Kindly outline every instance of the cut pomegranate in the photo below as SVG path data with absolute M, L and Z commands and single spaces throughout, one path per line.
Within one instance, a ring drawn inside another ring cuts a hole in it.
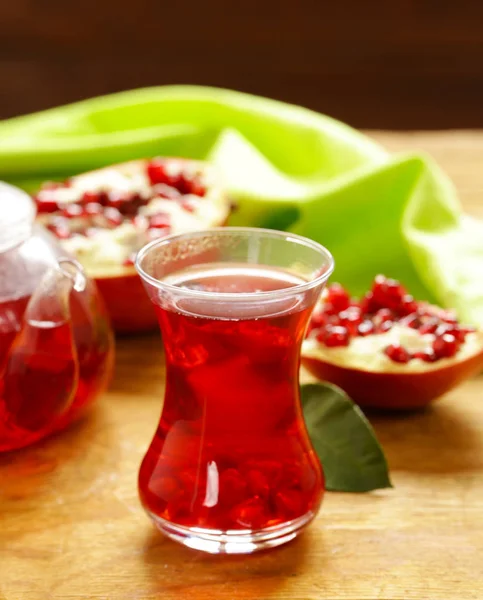
M 96 282 L 110 310 L 114 327 L 120 331 L 137 331 L 155 328 L 157 323 L 154 311 L 133 268 L 133 258 L 141 247 L 150 241 L 174 233 L 184 233 L 198 223 L 199 230 L 224 225 L 232 208 L 208 163 L 176 158 L 155 158 L 124 163 L 70 178 L 67 182 L 44 185 L 34 198 L 38 209 L 38 220 L 63 242 L 64 249 L 76 256 Z M 186 212 L 189 216 L 180 212 L 179 208 Z
M 345 306 L 349 295 L 339 284 L 332 285 L 320 301 L 309 324 L 302 351 L 302 363 L 317 377 L 340 386 L 356 401 L 362 405 L 389 408 L 409 408 L 425 405 L 483 367 L 483 334 L 472 327 L 461 326 L 450 311 L 415 300 L 398 281 L 380 275 L 375 278 L 370 290 L 359 300 L 349 300 L 348 307 L 337 311 L 338 306 Z

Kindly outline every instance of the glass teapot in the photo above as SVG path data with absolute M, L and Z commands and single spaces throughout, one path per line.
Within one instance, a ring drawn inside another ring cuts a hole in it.
M 47 231 L 34 223 L 35 209 L 33 202 L 25 192 L 0 181 L 0 451 L 12 450 L 28 445 L 65 426 L 77 418 L 96 398 L 106 386 L 112 372 L 114 343 L 112 333 L 105 309 L 93 283 L 87 279 L 81 266 L 66 254 Z

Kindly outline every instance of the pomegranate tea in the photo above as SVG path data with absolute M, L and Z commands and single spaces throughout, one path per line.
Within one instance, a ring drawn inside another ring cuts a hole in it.
M 317 243 L 289 233 L 251 228 L 226 227 L 168 237 L 148 244 L 137 254 L 136 267 L 156 311 L 165 348 L 166 384 L 163 409 L 157 430 L 139 469 L 139 492 L 144 508 L 158 528 L 169 537 L 192 548 L 214 553 L 249 553 L 283 544 L 296 537 L 317 513 L 324 491 L 323 473 L 304 424 L 299 395 L 300 349 L 309 318 L 334 265 L 330 253 Z
M 142 501 L 149 513 L 166 521 L 188 527 L 199 527 L 216 530 L 256 530 L 276 526 L 317 511 L 323 492 L 323 477 L 319 463 L 307 437 L 298 396 L 299 349 L 312 308 L 296 296 L 284 296 L 267 304 L 247 299 L 246 304 L 214 303 L 208 298 L 182 296 L 171 306 L 159 304 L 156 309 L 164 341 L 167 373 L 165 399 L 160 424 L 140 470 L 139 484 Z M 183 289 L 223 294 L 252 294 L 288 289 L 306 282 L 298 277 L 282 270 L 251 265 L 212 264 L 185 270 L 166 277 L 165 283 Z
M 82 410 L 88 406 L 104 387 L 111 368 L 112 354 L 106 325 L 102 328 L 103 317 L 92 313 L 92 308 L 84 304 L 84 296 L 74 293 L 71 298 L 71 320 L 60 322 L 39 321 L 24 319 L 24 313 L 30 297 L 26 297 L 6 302 L 0 302 L 0 451 L 10 450 L 28 445 L 74 420 Z M 92 318 L 97 319 L 97 329 L 93 328 Z

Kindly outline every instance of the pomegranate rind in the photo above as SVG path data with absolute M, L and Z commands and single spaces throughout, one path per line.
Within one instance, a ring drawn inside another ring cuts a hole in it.
M 302 364 L 312 375 L 321 380 L 330 382 L 342 388 L 351 398 L 355 402 L 362 407 L 393 410 L 406 410 L 422 408 L 449 391 L 467 379 L 477 374 L 483 367 L 483 347 L 480 351 L 463 359 L 454 358 L 445 360 L 443 365 L 438 367 L 437 363 L 433 363 L 423 370 L 413 371 L 407 371 L 402 364 L 399 372 L 391 371 L 368 371 L 337 365 L 321 359 L 302 355 Z

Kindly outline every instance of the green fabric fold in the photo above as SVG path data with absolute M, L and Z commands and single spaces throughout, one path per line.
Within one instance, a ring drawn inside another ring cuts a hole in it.
M 415 296 L 456 308 L 462 319 L 483 327 L 483 224 L 463 214 L 451 183 L 431 159 L 423 155 L 391 156 L 366 136 L 335 120 L 300 107 L 226 90 L 188 86 L 168 86 L 130 91 L 94 99 L 0 122 L 0 178 L 32 192 L 42 181 L 60 179 L 90 169 L 135 158 L 159 155 L 175 155 L 209 160 L 217 165 L 233 198 L 240 204 L 230 223 L 285 229 L 316 239 L 332 250 L 336 261 L 335 279 L 347 285 L 354 294 L 364 292 L 375 274 L 380 272 L 401 279 Z

